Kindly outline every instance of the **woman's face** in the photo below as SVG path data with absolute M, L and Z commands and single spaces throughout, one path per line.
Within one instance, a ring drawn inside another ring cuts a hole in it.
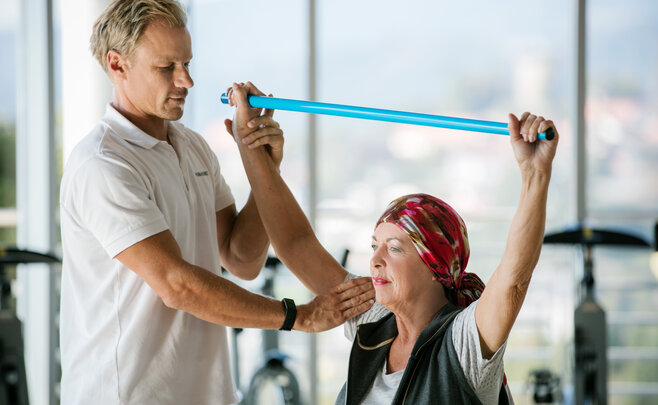
M 408 308 L 412 311 L 416 302 L 423 297 L 436 300 L 436 294 L 442 293 L 442 287 L 422 260 L 411 240 L 397 225 L 385 222 L 378 225 L 372 237 L 372 243 L 373 255 L 370 262 L 370 271 L 375 289 L 377 301 L 393 312 L 398 313 Z

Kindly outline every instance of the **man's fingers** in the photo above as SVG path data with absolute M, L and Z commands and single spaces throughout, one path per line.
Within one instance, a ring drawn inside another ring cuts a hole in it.
M 313 331 L 323 331 L 337 326 L 343 323 L 348 319 L 360 314 L 369 309 L 375 302 L 375 294 L 371 279 L 368 277 L 363 277 L 348 280 L 334 287 L 325 293 L 313 299 L 308 305 L 312 308 L 314 323 Z
M 372 279 L 369 277 L 357 277 L 359 278 L 354 278 L 339 284 L 332 288 L 330 292 L 339 293 L 355 287 L 361 287 L 365 289 L 369 289 L 368 285 L 372 288 Z
M 258 130 L 254 132 L 248 136 L 242 139 L 243 143 L 248 145 L 249 148 L 255 148 L 259 146 L 266 145 L 270 145 L 274 146 L 276 150 L 282 148 L 284 142 L 283 135 L 283 131 L 278 128 L 273 128 L 267 127 Z
M 357 306 L 364 302 L 366 302 L 375 299 L 375 294 L 374 289 L 364 291 L 360 291 L 356 288 L 354 288 L 342 293 L 338 297 L 339 302 L 338 307 L 339 309 L 344 310 Z
M 370 278 L 366 278 L 357 282 L 352 286 L 346 289 L 339 294 L 345 299 L 355 296 L 360 295 L 364 293 L 374 298 L 375 292 Z
M 261 126 L 265 126 L 280 127 L 279 123 L 273 119 L 271 115 L 263 115 L 254 118 L 249 121 L 247 125 L 251 128 L 255 128 Z
M 342 314 L 345 320 L 352 318 L 362 313 L 371 308 L 374 303 L 374 300 L 369 300 L 355 307 L 350 308 L 342 312 Z
M 277 137 L 276 136 L 272 136 L 266 135 L 268 136 L 263 136 L 252 142 L 248 144 L 248 148 L 252 149 L 265 145 L 271 145 L 269 146 L 275 145 L 281 141 L 276 141 Z M 279 148 L 277 148 L 273 150 L 279 150 Z

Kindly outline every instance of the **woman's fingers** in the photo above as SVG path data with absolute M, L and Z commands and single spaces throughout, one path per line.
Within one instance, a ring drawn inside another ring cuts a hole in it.
M 531 125 L 528 136 L 529 140 L 529 142 L 534 142 L 537 140 L 538 130 L 541 123 L 545 120 L 543 116 L 537 116 Z
M 537 116 L 525 111 L 519 120 L 519 125 L 518 129 L 525 142 L 532 143 L 538 140 L 538 134 L 544 132 L 553 125 L 552 121 L 548 121 L 542 116 Z M 511 125 L 516 123 L 512 120 L 510 115 L 510 129 L 514 127 Z
M 265 96 L 265 94 L 261 91 L 254 85 L 249 80 L 244 86 L 246 87 L 250 95 Z

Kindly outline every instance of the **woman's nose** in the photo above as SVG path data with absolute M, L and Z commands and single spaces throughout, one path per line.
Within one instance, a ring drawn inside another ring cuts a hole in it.
M 384 262 L 381 256 L 381 252 L 380 248 L 376 248 L 373 252 L 370 262 L 370 267 L 374 269 L 383 267 L 384 263 Z

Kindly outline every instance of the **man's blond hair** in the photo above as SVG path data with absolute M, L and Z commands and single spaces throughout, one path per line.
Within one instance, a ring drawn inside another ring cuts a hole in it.
M 187 22 L 186 12 L 182 5 L 176 0 L 114 0 L 105 10 L 94 23 L 93 30 L 90 40 L 90 50 L 106 72 L 108 72 L 107 55 L 110 50 L 114 50 L 126 57 L 130 57 L 135 49 L 147 25 L 154 21 L 160 21 L 173 27 L 185 27 Z

